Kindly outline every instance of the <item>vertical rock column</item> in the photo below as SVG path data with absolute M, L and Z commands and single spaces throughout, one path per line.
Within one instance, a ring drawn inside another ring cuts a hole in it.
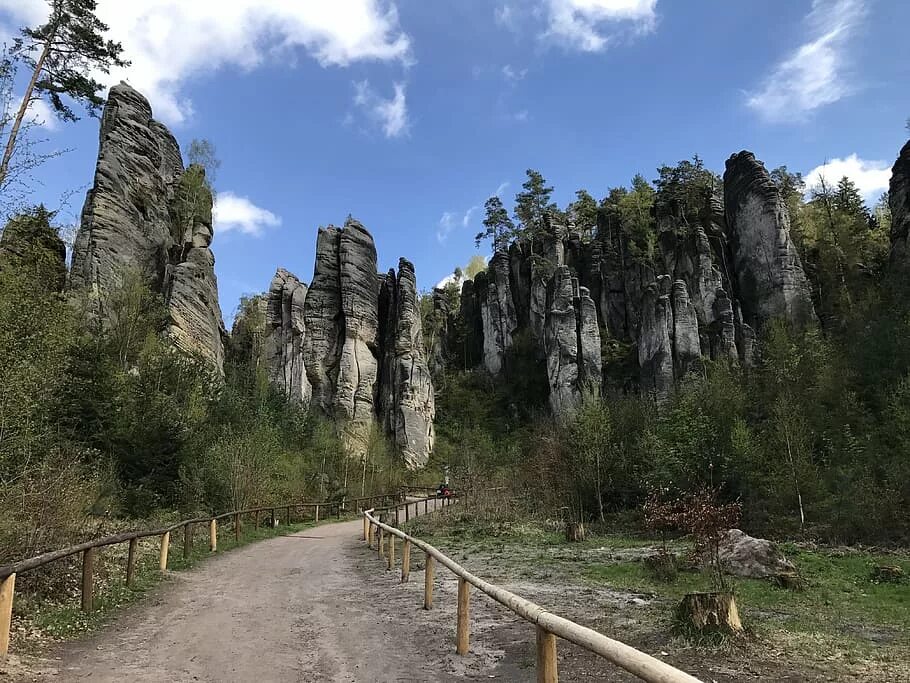
M 384 343 L 382 381 L 379 388 L 381 407 L 387 427 L 408 467 L 415 470 L 426 464 L 432 451 L 435 438 L 434 426 L 435 408 L 434 389 L 425 354 L 415 272 L 412 263 L 401 258 L 397 278 L 393 271 L 385 278 L 383 303 L 388 309 Z
M 298 278 L 283 268 L 279 268 L 271 283 L 268 294 L 266 312 L 265 360 L 270 382 L 279 388 L 292 400 L 304 405 L 309 405 L 312 389 L 307 376 L 304 359 L 305 322 L 304 318 L 305 302 L 308 289 Z
M 374 391 L 378 373 L 378 362 L 374 352 L 378 347 L 379 283 L 376 269 L 377 257 L 373 238 L 359 222 L 349 219 L 340 235 L 339 260 L 340 294 L 344 336 L 339 358 L 334 405 L 334 414 L 341 429 L 342 438 L 348 451 L 354 453 L 366 453 L 374 414 Z
M 724 177 L 724 202 L 738 296 L 742 309 L 743 322 L 756 329 L 772 318 L 782 318 L 798 329 L 804 329 L 816 321 L 807 280 L 798 254 L 790 236 L 790 222 L 786 206 L 777 187 L 762 163 L 756 160 L 752 152 L 742 151 L 727 159 Z

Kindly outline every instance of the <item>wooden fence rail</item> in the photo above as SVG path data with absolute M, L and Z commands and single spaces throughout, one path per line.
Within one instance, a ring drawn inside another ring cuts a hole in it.
M 432 609 L 435 564 L 442 564 L 458 578 L 457 622 L 456 627 L 456 653 L 465 655 L 469 650 L 470 622 L 469 618 L 470 586 L 474 587 L 536 627 L 537 683 L 558 683 L 556 638 L 562 638 L 604 658 L 648 683 L 701 683 L 698 679 L 664 662 L 593 630 L 551 613 L 540 606 L 476 576 L 434 547 L 376 518 L 377 509 L 363 510 L 365 537 L 372 548 L 372 539 L 377 536 L 380 558 L 384 555 L 384 536 L 391 543 L 388 548 L 394 548 L 394 539 L 401 539 L 404 543 L 401 581 L 407 581 L 411 548 L 416 547 L 423 551 L 426 557 L 424 597 L 424 610 Z M 400 504 L 382 510 L 394 510 L 397 520 Z M 394 555 L 390 553 L 387 561 L 390 569 L 393 565 Z M 441 499 L 443 507 L 452 504 L 452 499 Z
M 233 521 L 235 540 L 239 542 L 242 533 L 243 517 L 253 515 L 255 528 L 259 527 L 260 513 L 269 512 L 272 526 L 277 526 L 278 518 L 275 510 L 284 510 L 287 524 L 291 524 L 293 511 L 299 515 L 302 509 L 312 510 L 311 518 L 318 522 L 322 510 L 325 519 L 333 514 L 338 517 L 347 509 L 360 511 L 378 504 L 394 504 L 406 497 L 406 489 L 395 492 L 335 501 L 286 503 L 242 510 L 236 510 L 212 516 L 183 520 L 170 526 L 151 530 L 129 531 L 94 539 L 62 549 L 48 552 L 0 567 L 0 662 L 8 655 L 16 575 L 26 572 L 77 554 L 82 554 L 81 609 L 89 613 L 94 608 L 93 581 L 95 555 L 98 548 L 128 542 L 129 546 L 126 570 L 126 585 L 131 586 L 134 579 L 138 542 L 143 538 L 160 537 L 159 570 L 167 571 L 171 534 L 183 528 L 183 558 L 189 558 L 192 548 L 194 527 L 205 524 L 209 526 L 209 552 L 217 552 L 218 523 L 229 518 Z

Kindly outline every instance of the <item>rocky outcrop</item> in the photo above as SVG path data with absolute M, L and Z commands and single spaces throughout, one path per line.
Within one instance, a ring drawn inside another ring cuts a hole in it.
M 727 159 L 724 177 L 724 199 L 733 270 L 735 274 L 738 298 L 741 304 L 743 322 L 755 329 L 773 318 L 782 318 L 798 329 L 804 329 L 816 320 L 808 283 L 799 256 L 790 236 L 790 222 L 788 212 L 779 190 L 762 163 L 756 160 L 752 152 L 742 151 Z
M 359 222 L 349 219 L 343 228 L 332 227 L 322 228 L 318 232 L 314 277 L 304 305 L 305 336 L 303 346 L 305 367 L 312 390 L 312 402 L 326 414 L 335 418 L 346 447 L 352 453 L 365 453 L 374 417 L 374 389 L 378 371 L 377 348 L 379 283 L 376 271 L 376 251 L 372 237 Z
M 93 186 L 88 192 L 73 250 L 70 287 L 92 291 L 98 301 L 115 288 L 129 270 L 139 273 L 153 289 L 164 295 L 170 315 L 167 332 L 183 350 L 199 356 L 221 369 L 223 358 L 223 325 L 218 301 L 213 256 L 209 248 L 212 238 L 212 197 L 200 166 L 185 171 L 177 142 L 165 127 L 154 120 L 148 100 L 123 82 L 110 91 L 101 122 L 100 147 Z
M 910 270 L 910 140 L 902 148 L 892 170 L 888 196 L 892 222 L 891 229 L 891 242 L 890 265 L 892 272 L 904 275 Z
M 482 322 L 483 360 L 484 367 L 492 374 L 498 374 L 504 366 L 507 351 L 512 347 L 513 335 L 518 326 L 510 280 L 510 266 L 508 254 L 498 251 L 492 258 L 487 271 L 478 275 L 474 282 Z
M 641 306 L 641 321 L 638 340 L 638 350 L 641 390 L 659 402 L 663 402 L 668 398 L 673 387 L 674 374 L 673 351 L 671 336 L 673 325 L 673 316 L 668 291 L 669 277 L 663 276 L 646 289 Z
M 334 404 L 336 419 L 342 427 L 342 438 L 350 452 L 366 452 L 374 417 L 374 391 L 378 370 L 378 360 L 376 356 L 379 308 L 379 284 L 376 267 L 377 257 L 373 238 L 359 222 L 349 219 L 341 232 L 339 250 L 341 306 L 344 336 L 339 361 Z
M 0 272 L 17 272 L 28 276 L 29 286 L 40 288 L 41 293 L 47 294 L 62 291 L 66 280 L 66 251 L 64 243 L 55 230 L 49 225 L 49 214 L 40 212 L 33 215 L 25 215 L 14 217 L 6 224 L 0 237 Z
M 581 403 L 581 394 L 577 321 L 574 303 L 572 278 L 568 268 L 563 266 L 557 269 L 552 282 L 553 287 L 552 300 L 546 319 L 544 333 L 544 346 L 546 354 L 547 368 L 550 389 L 549 400 L 553 414 L 560 416 L 572 415 Z
M 681 378 L 692 371 L 696 373 L 700 370 L 702 357 L 700 344 L 698 320 L 696 310 L 690 299 L 685 281 L 678 280 L 672 285 L 671 298 L 671 305 L 673 317 L 673 348 L 674 374 L 675 378 Z
M 412 263 L 400 258 L 398 273 L 391 271 L 383 281 L 380 305 L 385 321 L 383 338 L 382 381 L 378 390 L 384 425 L 395 442 L 407 466 L 412 469 L 423 467 L 432 453 L 435 436 L 434 426 L 435 400 L 433 384 L 425 354 L 415 272 Z
M 401 259 L 398 274 L 377 275 L 377 253 L 372 236 L 361 223 L 349 217 L 343 228 L 329 226 L 318 231 L 314 276 L 309 289 L 287 270 L 279 269 L 269 290 L 266 316 L 265 362 L 271 382 L 293 399 L 311 406 L 333 420 L 349 455 L 361 459 L 367 452 L 372 432 L 378 423 L 393 439 L 409 468 L 425 466 L 434 445 L 435 396 L 424 344 L 416 279 L 412 263 Z
M 175 211 L 176 228 L 181 229 L 179 239 L 172 249 L 171 258 L 166 266 L 163 291 L 169 314 L 167 333 L 181 349 L 190 354 L 197 354 L 210 361 L 219 369 L 223 366 L 223 337 L 225 333 L 218 297 L 217 282 L 214 268 L 215 262 L 210 246 L 213 237 L 212 214 L 212 194 L 206 182 L 204 168 L 192 164 L 178 181 Z
M 306 335 L 304 309 L 308 288 L 294 275 L 279 267 L 271 283 L 266 300 L 264 354 L 269 381 L 293 400 L 303 404 L 309 404 L 313 392 L 307 376 L 304 360 L 304 342 Z

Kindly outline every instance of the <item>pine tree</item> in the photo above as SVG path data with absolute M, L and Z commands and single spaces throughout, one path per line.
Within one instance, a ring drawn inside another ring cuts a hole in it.
M 485 203 L 486 216 L 483 222 L 485 229 L 475 236 L 475 242 L 478 248 L 483 240 L 490 240 L 492 244 L 494 253 L 508 248 L 508 244 L 515 234 L 515 226 L 498 196 L 492 196 Z
M 554 188 L 548 185 L 540 172 L 529 168 L 526 172 L 527 180 L 522 184 L 523 191 L 516 195 L 515 215 L 519 224 L 517 232 L 520 237 L 531 242 L 543 232 L 547 213 L 557 209 L 556 205 L 550 200 Z

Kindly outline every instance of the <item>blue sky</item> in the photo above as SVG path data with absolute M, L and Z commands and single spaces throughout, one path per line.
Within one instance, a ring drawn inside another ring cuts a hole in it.
M 599 198 L 638 172 L 654 179 L 656 167 L 698 154 L 717 172 L 731 153 L 749 148 L 770 167 L 782 164 L 809 174 L 828 161 L 827 176 L 851 175 L 871 198 L 886 188 L 890 165 L 907 136 L 904 124 L 910 112 L 910 43 L 906 39 L 910 3 L 896 0 L 818 0 L 755 2 L 640 0 L 335 0 L 331 2 L 275 0 L 99 0 L 99 13 L 125 47 L 134 66 L 110 79 L 126 79 L 150 97 L 157 117 L 170 126 L 184 147 L 195 137 L 212 139 L 223 162 L 215 184 L 220 195 L 214 247 L 223 312 L 230 321 L 240 295 L 264 290 L 278 265 L 311 279 L 317 226 L 343 222 L 349 213 L 364 222 L 376 238 L 381 270 L 394 266 L 401 255 L 415 262 L 420 288 L 428 288 L 472 257 L 484 200 L 496 191 L 511 200 L 528 168 L 538 168 L 556 188 L 555 198 L 563 205 L 582 186 Z M 79 190 L 60 216 L 76 221 L 97 153 L 98 121 L 86 118 L 76 124 L 48 123 L 40 132 L 50 147 L 73 150 L 41 167 L 35 198 L 55 207 L 66 190 Z M 42 0 L 0 0 L 0 33 L 41 20 L 46 5 Z

